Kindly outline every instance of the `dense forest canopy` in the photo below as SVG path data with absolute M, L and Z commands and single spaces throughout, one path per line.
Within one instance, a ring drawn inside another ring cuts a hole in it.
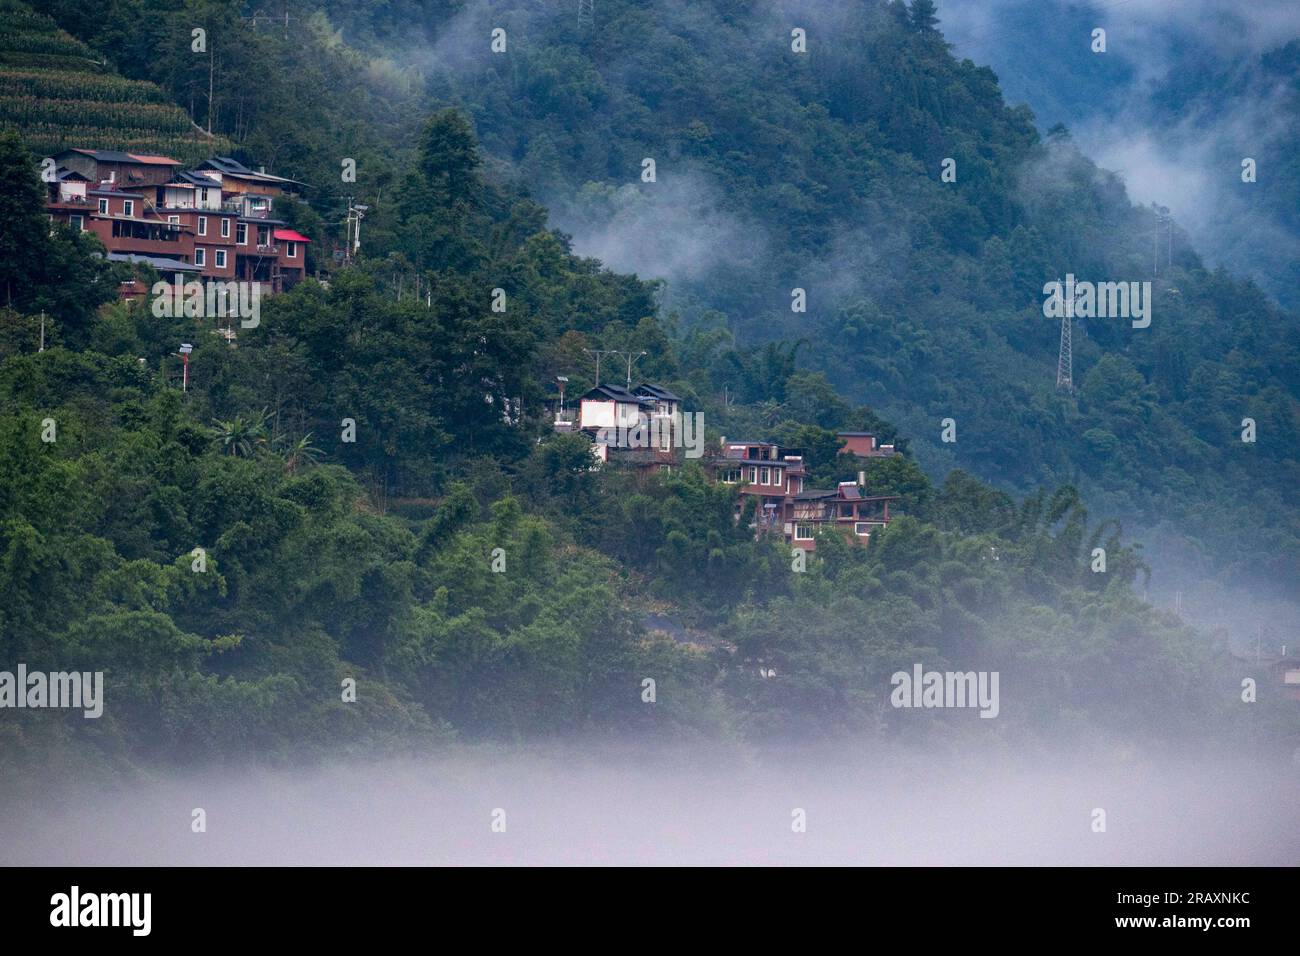
M 550 9 L 498 5 L 290 3 L 287 26 L 246 22 L 239 5 L 201 0 L 54 0 L 44 8 L 126 78 L 156 82 L 251 161 L 313 184 L 288 218 L 324 246 L 339 236 L 343 202 L 355 193 L 371 205 L 359 263 L 264 301 L 262 320 L 232 348 L 184 318 L 166 319 L 112 301 L 124 267 L 96 259 L 86 237 L 48 228 L 31 147 L 0 136 L 1 242 L 48 271 L 7 270 L 0 363 L 0 660 L 105 669 L 116 706 L 90 734 L 98 759 L 172 761 L 255 752 L 279 756 L 450 738 L 513 740 L 577 730 L 766 742 L 800 734 L 990 734 L 1023 744 L 1045 739 L 1145 742 L 1196 732 L 1216 741 L 1293 743 L 1294 716 L 1270 703 L 1244 710 L 1227 644 L 1142 601 L 1151 566 L 1121 524 L 1167 522 L 1218 569 L 1283 578 L 1297 569 L 1295 319 L 1248 282 L 1206 268 L 1181 239 L 1159 273 L 1151 328 L 1098 319 L 1075 330 L 1076 396 L 1053 390 L 1058 324 L 1042 316 L 1042 284 L 1061 275 L 1150 279 L 1141 227 L 1152 219 L 1060 132 L 1041 138 L 1027 109 L 1006 107 L 991 71 L 952 57 L 926 0 L 827 7 L 601 2 L 593 27 Z M 557 374 L 578 393 L 595 381 L 587 349 L 645 351 L 638 375 L 671 387 L 705 415 L 708 431 L 802 447 L 815 480 L 829 484 L 864 471 L 871 490 L 900 496 L 900 516 L 866 548 L 826 538 L 801 574 L 786 547 L 733 516 L 735 495 L 695 465 L 647 478 L 593 466 L 585 438 L 552 432 L 543 403 Z M 915 662 L 999 670 L 1018 703 L 998 721 L 899 720 L 887 704 L 889 673 Z M 643 270 L 586 242 L 599 228 L 648 233 L 666 249 L 683 243 L 694 270 Z M 4 759 L 88 734 L 59 715 L 22 725 L 2 723 Z M 208 80 L 174 43 L 195 22 L 207 24 L 221 59 L 211 102 L 192 97 Z M 839 453 L 836 430 L 867 428 L 906 454 L 861 463 Z M 176 388 L 176 343 L 194 341 L 188 392 Z M 809 23 L 808 58 L 790 55 L 789 15 Z M 491 57 L 488 34 L 498 19 L 512 38 L 509 57 Z M 1238 421 L 1255 417 L 1261 440 L 1243 445 Z M 808 312 L 790 312 L 790 288 L 808 290 Z M 659 682 L 657 707 L 639 697 L 645 676 Z M 658 181 L 640 182 L 643 157 L 657 157 Z M 944 417 L 957 420 L 957 443 L 939 441 Z M 357 704 L 339 700 L 345 679 L 358 680 Z M 355 185 L 338 176 L 347 157 L 358 161 Z M 957 159 L 956 183 L 939 178 L 945 157 Z
M 318 6 L 358 48 L 381 52 L 426 76 L 428 98 L 467 109 L 488 152 L 552 207 L 557 222 L 608 264 L 668 280 L 666 306 L 681 312 L 683 328 L 725 328 L 742 343 L 808 339 L 801 364 L 824 373 L 851 400 L 868 402 L 907 431 L 918 459 L 934 478 L 957 465 L 1021 494 L 1042 483 L 1073 482 L 1094 506 L 1123 519 L 1196 570 L 1191 579 L 1290 581 L 1300 569 L 1300 528 L 1296 526 L 1297 322 L 1249 282 L 1205 266 L 1180 228 L 1161 226 L 1159 210 L 1132 205 L 1119 176 L 1096 168 L 1061 128 L 1041 138 L 1027 108 L 1007 106 L 991 70 L 954 56 L 933 16 L 892 3 L 643 4 L 610 0 L 585 30 L 560 8 L 412 0 L 382 8 L 333 2 Z M 1074 336 L 1075 398 L 1056 393 L 1059 324 L 1042 317 L 1043 285 L 1066 275 L 1152 282 L 1155 320 L 1147 330 L 1104 319 L 1080 322 Z M 1269 183 L 1242 184 L 1236 157 L 1222 171 L 1248 203 L 1287 211 L 1295 206 L 1291 151 L 1269 141 Z M 1237 92 L 1287 79 L 1291 56 L 1282 48 L 1233 81 Z M 499 24 L 513 40 L 509 57 L 493 56 L 483 40 Z M 941 442 L 939 422 L 950 415 L 961 423 L 958 442 Z M 791 51 L 791 25 L 807 30 L 808 54 Z M 656 158 L 658 182 L 639 182 L 642 158 Z M 1260 422 L 1259 442 L 1239 441 L 1244 418 Z M 808 312 L 790 311 L 792 288 L 807 290 Z M 941 181 L 945 158 L 956 160 L 956 182 Z M 1105 77 L 1114 65 L 1095 56 Z

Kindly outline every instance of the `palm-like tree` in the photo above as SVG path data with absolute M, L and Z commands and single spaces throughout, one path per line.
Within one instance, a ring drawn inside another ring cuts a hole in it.
M 251 457 L 266 447 L 268 442 L 267 423 L 267 409 L 247 418 L 240 414 L 228 420 L 214 420 L 210 431 L 224 453 L 236 457 Z
M 312 433 L 307 433 L 295 441 L 286 444 L 283 454 L 285 472 L 291 476 L 301 467 L 317 464 L 322 454 L 321 450 L 312 442 Z

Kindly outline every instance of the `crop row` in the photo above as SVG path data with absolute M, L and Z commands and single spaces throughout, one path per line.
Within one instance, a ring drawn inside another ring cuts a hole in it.
M 218 139 L 210 140 L 200 137 L 173 137 L 153 135 L 147 130 L 47 127 L 26 127 L 18 129 L 25 145 L 38 156 L 50 156 L 70 147 L 90 147 L 169 156 L 185 164 L 194 164 L 215 154 L 229 153 L 231 143 Z M 0 122 L 0 131 L 9 128 L 9 124 Z
M 182 134 L 190 128 L 189 120 L 180 108 L 166 104 L 126 104 L 81 100 L 56 100 L 44 98 L 0 95 L 0 120 L 10 120 L 21 126 L 43 123 L 85 127 L 94 126 L 151 129 L 168 134 Z
M 70 76 L 63 72 L 13 70 L 0 67 L 0 96 L 30 96 L 39 98 L 104 102 L 154 104 L 168 103 L 165 93 L 156 85 L 146 81 L 132 80 L 110 75 L 80 74 Z
M 53 20 L 46 16 L 35 12 L 11 0 L 0 0 L 0 30 L 17 30 L 37 32 L 49 32 L 57 29 Z
M 0 52 L 8 52 L 12 51 L 78 57 L 94 58 L 91 51 L 83 44 L 69 36 L 57 33 L 7 32 L 0 28 Z
M 90 73 L 104 68 L 102 63 L 92 57 L 19 51 L 0 51 L 0 68 L 11 69 L 47 69 L 67 72 Z

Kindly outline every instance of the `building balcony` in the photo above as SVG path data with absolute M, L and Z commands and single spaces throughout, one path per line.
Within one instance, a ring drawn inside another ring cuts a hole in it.
M 255 208 L 246 200 L 242 198 L 224 200 L 221 207 L 221 211 L 236 214 L 242 218 L 266 220 L 270 218 L 271 212 L 269 205 L 264 208 Z

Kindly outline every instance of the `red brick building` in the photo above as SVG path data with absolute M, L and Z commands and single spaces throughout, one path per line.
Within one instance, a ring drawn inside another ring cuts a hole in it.
M 842 481 L 834 491 L 806 488 L 806 472 L 802 454 L 796 449 L 783 449 L 770 442 L 734 441 L 723 438 L 721 445 L 721 455 L 709 462 L 716 480 L 737 486 L 741 496 L 749 495 L 757 498 L 754 524 L 759 532 L 780 533 L 791 545 L 808 550 L 816 549 L 815 531 L 825 528 L 833 528 L 852 540 L 866 543 L 875 529 L 886 526 L 890 520 L 889 507 L 899 496 L 865 494 L 860 483 Z
M 837 437 L 845 442 L 840 454 L 852 454 L 860 458 L 881 457 L 890 457 L 896 454 L 895 448 L 892 444 L 878 445 L 877 437 L 874 433 L 859 431 L 842 431 L 837 433 Z
M 47 208 L 52 220 L 95 233 L 114 260 L 149 262 L 169 280 L 168 263 L 183 263 L 195 268 L 176 272 L 195 273 L 200 280 L 258 282 L 263 293 L 285 292 L 305 276 L 306 245 L 311 241 L 273 216 L 274 199 L 301 188 L 301 183 L 250 169 L 227 157 L 216 157 L 189 171 L 181 171 L 179 162 L 162 157 L 102 150 L 72 149 L 58 154 L 55 180 L 49 184 Z

